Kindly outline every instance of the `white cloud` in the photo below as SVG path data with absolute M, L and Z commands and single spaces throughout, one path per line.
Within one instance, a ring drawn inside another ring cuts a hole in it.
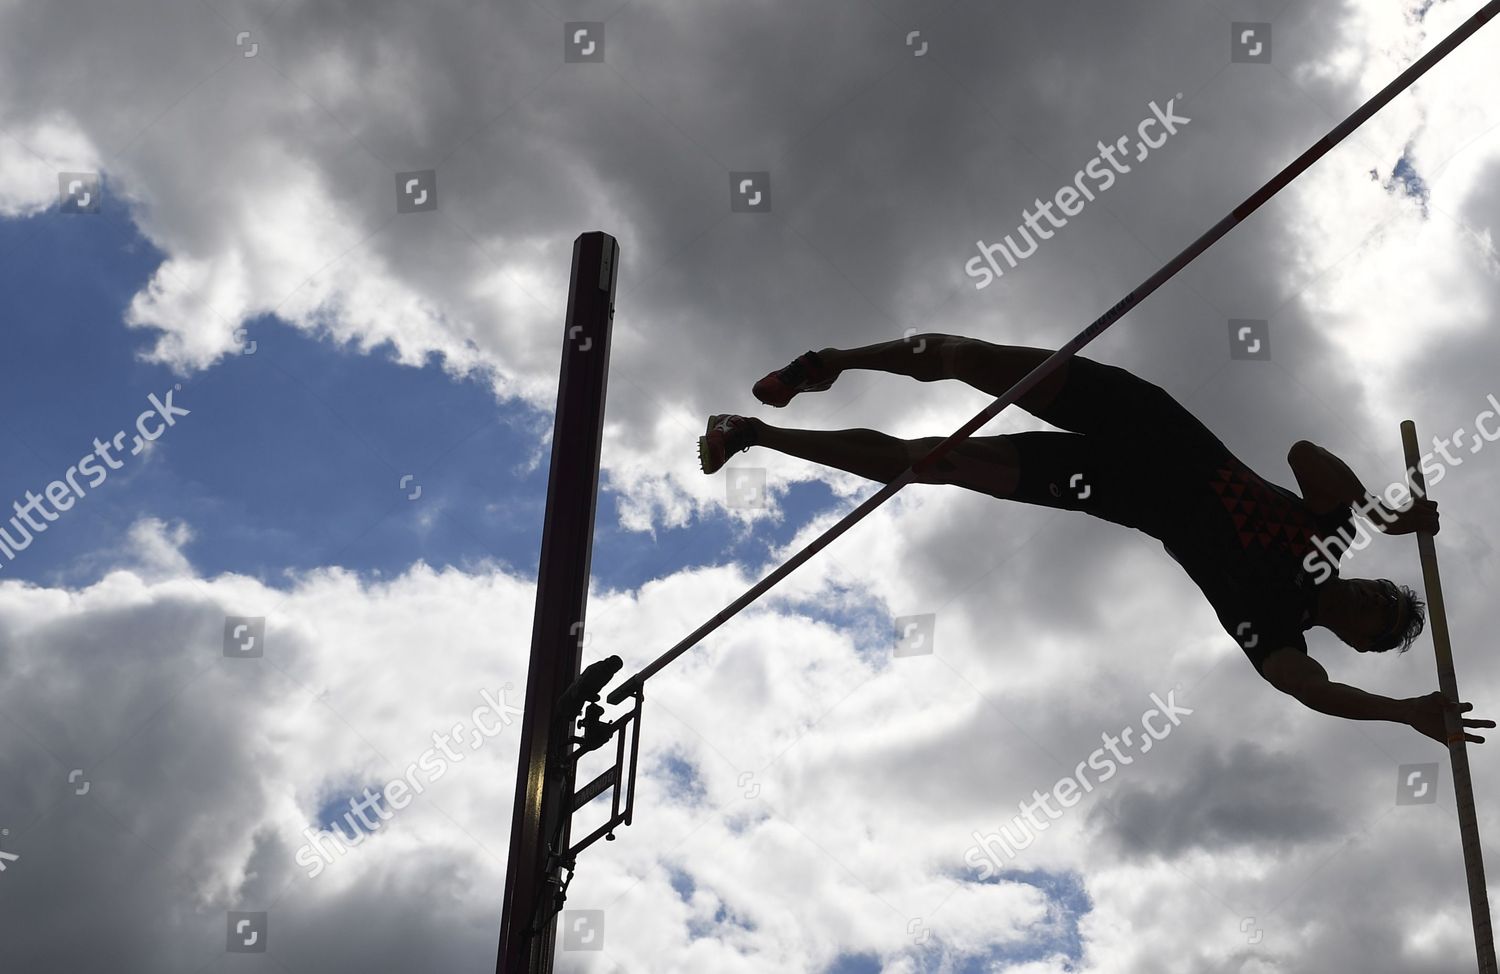
M 128 533 L 129 545 L 125 553 L 126 563 L 134 568 L 141 577 L 150 580 L 158 580 L 194 577 L 193 567 L 181 549 L 193 539 L 193 532 L 186 523 L 180 521 L 169 525 L 159 518 L 143 518 L 132 525 Z
M 33 215 L 57 203 L 59 196 L 59 172 L 96 172 L 99 168 L 99 153 L 87 136 L 69 119 L 60 115 L 40 114 L 26 125 L 0 130 L 0 216 L 13 217 Z

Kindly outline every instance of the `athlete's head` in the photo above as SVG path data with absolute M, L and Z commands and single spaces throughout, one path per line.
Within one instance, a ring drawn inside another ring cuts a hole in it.
M 1415 591 L 1386 579 L 1338 578 L 1323 586 L 1319 599 L 1318 620 L 1348 645 L 1360 652 L 1382 652 L 1398 648 L 1404 652 L 1423 631 L 1425 624 L 1425 604 Z

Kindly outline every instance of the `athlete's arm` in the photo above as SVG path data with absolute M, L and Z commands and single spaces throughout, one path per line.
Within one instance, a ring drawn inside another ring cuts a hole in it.
M 1394 536 L 1424 531 L 1436 534 L 1440 528 L 1436 503 L 1424 498 L 1416 498 L 1411 505 L 1401 510 L 1392 509 L 1370 493 L 1346 463 L 1331 452 L 1303 439 L 1292 445 L 1287 456 L 1287 461 L 1295 476 L 1305 501 L 1315 514 L 1323 514 L 1345 505 L 1362 505 L 1370 512 L 1369 520 L 1380 531 Z
M 1410 724 L 1410 709 L 1407 702 L 1370 693 L 1349 685 L 1333 682 L 1322 665 L 1302 651 L 1286 646 L 1269 654 L 1263 663 L 1262 672 L 1266 680 L 1278 689 L 1297 699 L 1306 706 L 1322 713 L 1354 720 L 1386 720 Z
M 1446 743 L 1444 709 L 1456 709 L 1459 714 L 1472 710 L 1472 703 L 1451 704 L 1438 692 L 1415 698 L 1395 699 L 1371 693 L 1352 686 L 1331 681 L 1322 665 L 1303 652 L 1287 646 L 1268 655 L 1262 666 L 1264 677 L 1276 688 L 1292 696 L 1310 708 L 1325 714 L 1357 720 L 1387 720 L 1408 725 L 1440 743 Z M 1493 720 L 1463 719 L 1464 728 L 1495 727 Z M 1466 741 L 1482 744 L 1484 738 L 1465 732 Z

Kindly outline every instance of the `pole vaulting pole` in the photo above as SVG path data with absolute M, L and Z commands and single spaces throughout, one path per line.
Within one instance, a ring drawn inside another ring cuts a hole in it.
M 615 705 L 628 698 L 645 680 L 668 665 L 873 511 L 1004 409 L 1019 399 L 1292 181 L 1449 53 L 1500 12 L 1500 0 L 1492 0 L 1226 216 L 1140 285 L 907 470 L 886 485 L 693 632 L 628 679 L 607 697 Z
M 575 238 L 553 437 L 528 674 L 520 738 L 520 751 L 504 897 L 497 974 L 546 974 L 552 970 L 557 896 L 560 889 L 559 862 L 553 847 L 567 853 L 572 793 L 571 772 L 566 761 L 572 728 L 558 719 L 558 699 L 579 675 L 592 546 L 619 247 L 615 239 L 607 233 L 591 232 Z
M 1445 712 L 1446 726 L 1478 963 L 1480 974 L 1496 974 L 1496 958 L 1473 789 L 1461 715 L 1451 709 Z M 1418 531 L 1417 536 L 1441 693 L 1455 704 L 1460 702 L 1438 568 L 1434 537 L 1430 532 Z M 1414 422 L 1406 419 L 1400 426 L 1408 474 L 1414 496 L 1426 497 L 1425 477 L 1420 469 L 1418 440 Z

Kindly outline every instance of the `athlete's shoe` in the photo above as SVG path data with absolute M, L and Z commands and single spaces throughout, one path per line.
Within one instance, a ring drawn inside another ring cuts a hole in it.
M 838 375 L 829 369 L 814 351 L 808 351 L 784 368 L 769 374 L 754 384 L 753 393 L 762 403 L 776 407 L 785 407 L 798 393 L 828 390 Z
M 753 421 L 745 417 L 725 414 L 716 414 L 709 418 L 705 435 L 699 438 L 699 457 L 703 473 L 712 474 L 722 468 L 731 456 L 755 444 L 755 433 Z

